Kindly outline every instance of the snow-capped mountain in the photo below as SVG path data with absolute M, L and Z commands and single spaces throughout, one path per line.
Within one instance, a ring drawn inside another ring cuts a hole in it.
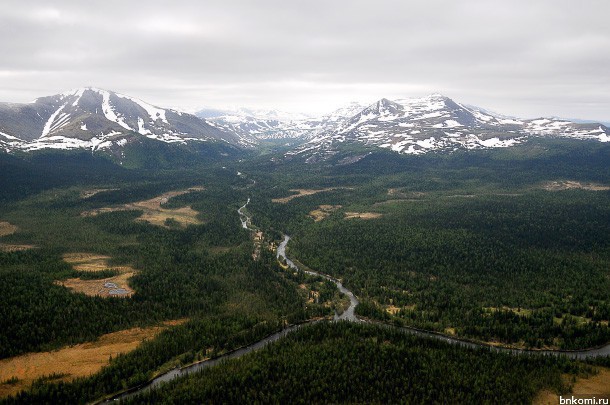
M 228 110 L 204 109 L 195 113 L 199 117 L 204 118 L 220 129 L 236 133 L 241 137 L 257 144 L 258 140 L 298 138 L 303 137 L 307 131 L 311 130 L 312 124 L 311 122 L 316 120 L 302 114 L 293 114 L 276 110 L 256 110 L 243 108 Z
M 271 139 L 293 139 L 298 138 L 308 140 L 322 133 L 334 130 L 346 120 L 362 110 L 366 106 L 358 103 L 352 103 L 327 115 L 319 117 L 312 117 L 302 114 L 289 113 L 276 110 L 260 110 L 242 109 L 228 110 L 204 109 L 195 114 L 206 119 L 219 128 L 236 133 L 241 137 L 252 142 Z
M 133 97 L 105 90 L 87 87 L 74 90 L 57 95 L 40 98 L 31 103 L 23 104 L 0 103 L 0 145 L 9 150 L 32 150 L 52 148 L 61 149 L 87 148 L 92 150 L 121 147 L 135 139 L 144 137 L 167 143 L 182 143 L 219 140 L 238 145 L 248 145 L 235 134 L 222 130 L 193 115 L 180 112 L 175 110 L 159 108 Z
M 577 122 L 556 118 L 522 119 L 506 116 L 477 107 L 461 104 L 437 93 L 421 98 L 389 100 L 384 98 L 368 106 L 352 103 L 320 118 L 271 110 L 234 109 L 230 110 L 205 109 L 198 112 L 197 116 L 169 109 L 159 108 L 129 96 L 94 88 L 82 88 L 53 96 L 40 98 L 29 104 L 0 103 L 0 148 L 4 150 L 33 150 L 49 148 L 72 149 L 78 148 L 118 150 L 128 144 L 145 138 L 167 143 L 183 144 L 213 140 L 240 147 L 254 147 L 263 140 L 273 139 L 290 140 L 289 144 L 299 143 L 286 156 L 300 156 L 315 161 L 335 154 L 339 146 L 348 143 L 389 149 L 399 153 L 420 154 L 430 151 L 506 147 L 524 142 L 530 137 L 562 137 L 610 142 L 610 130 L 602 124 Z
M 544 119 L 524 120 L 492 113 L 481 108 L 463 105 L 439 94 L 434 94 L 422 98 L 390 100 L 382 99 L 367 107 L 351 117 L 343 120 L 334 129 L 321 132 L 317 136 L 293 151 L 288 152 L 288 156 L 301 155 L 311 157 L 315 160 L 333 155 L 337 145 L 348 142 L 355 142 L 370 146 L 388 148 L 399 153 L 420 154 L 435 150 L 446 150 L 506 147 L 521 143 L 531 136 L 543 136 L 566 137 L 580 139 L 596 139 L 603 142 L 610 141 L 610 129 L 600 124 L 578 123 L 557 119 Z

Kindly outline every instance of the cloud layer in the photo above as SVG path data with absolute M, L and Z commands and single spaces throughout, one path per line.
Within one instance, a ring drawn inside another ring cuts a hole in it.
M 127 1 L 53 2 L 8 0 L 0 3 L 0 101 L 24 101 L 76 87 L 91 85 L 130 94 L 160 105 L 194 109 L 201 105 L 267 107 L 306 112 L 322 112 L 352 100 L 372 102 L 381 97 L 396 98 L 440 92 L 460 101 L 523 117 L 550 115 L 610 120 L 610 3 L 606 0 L 578 2 L 561 0 L 521 1 L 443 0 L 413 1 L 384 0 L 376 1 L 268 1 Z

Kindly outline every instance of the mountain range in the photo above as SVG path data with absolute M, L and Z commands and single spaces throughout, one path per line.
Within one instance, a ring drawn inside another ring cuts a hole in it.
M 324 132 L 293 150 L 288 155 L 303 155 L 315 158 L 332 156 L 342 144 L 353 143 L 390 149 L 395 152 L 409 154 L 420 154 L 432 151 L 453 151 L 459 149 L 474 149 L 508 147 L 524 142 L 531 137 L 562 137 L 578 139 L 593 139 L 605 142 L 610 141 L 610 130 L 602 124 L 592 123 L 578 123 L 555 118 L 545 118 L 525 120 L 491 113 L 481 108 L 460 104 L 440 94 L 434 94 L 421 98 L 391 100 L 382 99 L 364 109 L 339 125 L 331 132 Z
M 253 148 L 267 141 L 291 140 L 298 144 L 286 153 L 287 157 L 301 156 L 313 160 L 331 156 L 344 145 L 351 144 L 389 149 L 398 153 L 419 154 L 434 151 L 506 147 L 525 142 L 530 137 L 560 137 L 610 142 L 610 129 L 603 124 L 555 118 L 521 119 L 490 112 L 482 108 L 461 104 L 438 93 L 421 98 L 389 100 L 384 98 L 370 105 L 351 103 L 329 114 L 318 117 L 274 111 L 261 111 L 244 109 L 224 110 L 210 108 L 201 110 L 193 115 L 171 109 L 159 108 L 133 97 L 101 89 L 86 87 L 56 95 L 40 98 L 28 104 L 0 103 L 0 148 L 7 152 L 49 149 L 87 149 L 93 151 L 118 151 L 144 138 L 165 144 L 186 145 L 218 142 L 246 149 Z
M 240 109 L 228 110 L 204 109 L 194 113 L 199 117 L 207 119 L 215 125 L 227 131 L 233 132 L 253 142 L 275 139 L 310 139 L 322 133 L 331 132 L 352 117 L 364 109 L 366 105 L 353 102 L 329 114 L 318 117 L 313 117 L 301 114 L 293 114 L 276 110 L 260 110 Z

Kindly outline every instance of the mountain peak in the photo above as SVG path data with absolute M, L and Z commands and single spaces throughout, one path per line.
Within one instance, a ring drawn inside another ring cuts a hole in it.
M 379 114 L 383 115 L 394 114 L 398 113 L 398 111 L 402 109 L 401 105 L 393 101 L 386 98 L 383 98 L 372 104 L 363 110 L 360 115 Z
M 99 93 L 105 92 L 114 93 L 111 91 L 109 91 L 102 89 L 90 86 L 83 86 L 85 87 L 74 88 L 64 92 L 60 93 L 60 95 L 65 96 L 77 96 L 81 95 L 86 91 L 91 91 Z

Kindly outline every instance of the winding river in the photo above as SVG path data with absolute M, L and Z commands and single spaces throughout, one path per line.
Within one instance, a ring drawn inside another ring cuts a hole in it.
M 341 314 L 335 313 L 334 320 L 344 320 L 354 322 L 360 322 L 361 320 L 355 316 L 355 309 L 359 302 L 358 300 L 352 292 L 343 286 L 343 285 L 339 280 L 328 275 L 312 271 L 303 270 L 304 273 L 322 277 L 334 283 L 342 294 L 346 295 L 350 301 L 350 306 Z M 289 267 L 294 269 L 299 270 L 292 260 L 287 258 L 285 251 L 290 238 L 288 235 L 284 235 L 284 239 L 277 248 L 277 253 L 276 257 L 279 259 L 283 259 Z
M 240 221 L 243 229 L 248 229 L 248 226 L 250 221 L 250 217 L 247 216 L 243 211 L 247 206 L 250 202 L 250 198 L 248 198 L 246 203 L 237 210 L 237 211 L 239 215 Z
M 215 366 L 223 361 L 240 357 L 248 353 L 262 349 L 268 344 L 276 341 L 308 324 L 314 323 L 320 321 L 311 321 L 296 325 L 292 325 L 276 333 L 270 335 L 255 343 L 229 352 L 223 355 L 213 359 L 206 360 L 183 367 L 173 369 L 154 378 L 145 384 L 135 387 L 101 402 L 101 404 L 111 404 L 149 391 L 157 388 L 161 385 L 177 378 L 205 369 Z
M 350 306 L 342 315 L 335 315 L 335 320 L 344 320 L 354 322 L 364 322 L 379 325 L 390 328 L 396 328 L 418 336 L 440 340 L 450 344 L 456 344 L 464 347 L 475 348 L 486 348 L 492 351 L 516 354 L 524 354 L 561 355 L 576 359 L 584 359 L 588 357 L 597 357 L 610 356 L 610 344 L 597 348 L 585 350 L 570 351 L 552 350 L 539 350 L 515 349 L 493 346 L 481 343 L 451 337 L 443 334 L 410 327 L 402 327 L 372 320 L 364 320 L 357 317 L 354 312 L 359 302 L 353 293 L 343 286 L 342 282 L 331 276 L 311 271 L 304 272 L 313 275 L 320 276 L 329 280 L 336 284 L 338 289 L 350 298 Z M 288 266 L 298 270 L 294 262 L 287 258 L 285 251 L 290 238 L 285 234 L 284 239 L 277 249 L 277 259 L 281 258 L 285 260 Z
M 355 314 L 355 309 L 359 302 L 355 295 L 337 279 L 331 276 L 317 272 L 300 270 L 286 255 L 286 247 L 291 238 L 284 234 L 284 238 L 277 249 L 277 259 L 283 259 L 290 268 L 312 275 L 322 277 L 334 283 L 341 293 L 345 294 L 350 299 L 350 306 L 341 314 L 335 313 L 334 321 L 360 322 L 374 324 L 384 327 L 397 329 L 421 337 L 439 340 L 448 343 L 470 348 L 482 348 L 496 352 L 509 353 L 517 355 L 543 355 L 564 356 L 574 359 L 585 359 L 589 357 L 599 357 L 610 356 L 610 344 L 595 349 L 571 351 L 513 349 L 488 345 L 455 338 L 442 334 L 409 327 L 400 327 L 372 320 L 365 320 L 358 318 Z M 270 335 L 252 344 L 227 353 L 214 359 L 206 360 L 181 368 L 176 368 L 158 376 L 144 384 L 116 395 L 102 402 L 104 404 L 116 403 L 116 401 L 147 392 L 158 387 L 164 383 L 200 370 L 212 367 L 223 361 L 240 357 L 251 352 L 262 349 L 268 344 L 277 341 L 292 332 L 313 323 L 322 322 L 318 320 L 305 322 L 297 325 L 292 325 L 276 333 Z M 238 209 L 241 224 L 244 229 L 249 229 L 251 218 L 243 212 L 250 201 L 249 197 L 247 202 Z

